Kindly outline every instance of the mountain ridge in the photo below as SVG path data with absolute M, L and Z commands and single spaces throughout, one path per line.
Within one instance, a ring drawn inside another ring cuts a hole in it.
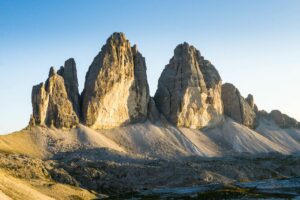
M 32 113 L 28 126 L 20 131 L 0 136 L 0 198 L 9 199 L 82 199 L 109 198 L 129 192 L 142 194 L 154 188 L 183 187 L 208 184 L 227 189 L 228 185 L 235 188 L 238 182 L 262 180 L 272 178 L 279 179 L 299 176 L 300 124 L 294 119 L 275 109 L 269 113 L 258 109 L 253 95 L 249 94 L 246 98 L 241 95 L 237 87 L 229 83 L 222 84 L 222 79 L 216 68 L 207 60 L 200 53 L 194 46 L 184 43 L 177 46 L 172 57 L 162 73 L 158 83 L 158 88 L 154 97 L 150 97 L 146 71 L 146 61 L 135 45 L 132 46 L 123 33 L 115 33 L 110 36 L 93 61 L 86 75 L 86 83 L 81 94 L 78 89 L 76 62 L 73 58 L 68 59 L 57 72 L 51 67 L 46 81 L 33 87 L 32 92 Z
M 217 70 L 210 62 L 205 59 L 195 47 L 185 42 L 177 46 L 172 57 L 162 73 L 158 83 L 158 88 L 154 97 L 150 97 L 147 77 L 145 59 L 137 49 L 136 45 L 131 46 L 124 33 L 115 32 L 109 37 L 92 63 L 86 75 L 86 82 L 81 95 L 78 90 L 77 70 L 75 60 L 71 57 L 57 72 L 51 66 L 48 78 L 46 82 L 33 87 L 32 94 L 33 113 L 27 130 L 34 130 L 35 140 L 39 140 L 37 132 L 47 133 L 54 141 L 54 152 L 49 151 L 44 138 L 41 142 L 46 147 L 37 147 L 50 154 L 55 155 L 55 151 L 62 152 L 77 149 L 76 145 L 85 148 L 110 148 L 119 152 L 133 155 L 159 157 L 176 157 L 176 155 L 223 156 L 239 153 L 257 154 L 275 152 L 286 154 L 291 154 L 299 151 L 299 122 L 277 110 L 268 113 L 258 108 L 251 93 L 245 99 L 233 84 L 227 83 L 222 84 L 222 80 Z M 57 147 L 57 134 L 53 134 L 54 129 L 58 133 L 68 135 L 73 138 L 60 137 L 62 147 Z M 158 144 L 162 144 L 167 150 L 163 150 Z M 287 137 L 280 137 L 279 132 Z M 69 150 L 63 146 L 71 146 Z
M 282 128 L 300 127 L 299 122 L 277 110 L 273 110 L 269 113 L 259 109 L 255 103 L 253 95 L 249 94 L 247 98 L 242 97 L 238 89 L 233 85 L 229 83 L 222 84 L 221 77 L 215 67 L 201 55 L 195 47 L 185 42 L 177 46 L 174 51 L 174 55 L 162 73 L 158 83 L 158 88 L 153 98 L 150 96 L 147 78 L 145 59 L 137 49 L 136 45 L 131 46 L 124 33 L 115 32 L 107 39 L 106 43 L 93 61 L 86 75 L 86 80 L 84 88 L 80 95 L 78 89 L 77 73 L 75 60 L 71 57 L 56 73 L 52 66 L 48 78 L 45 83 L 33 87 L 32 94 L 32 100 L 33 114 L 30 121 L 30 125 L 45 125 L 49 127 L 54 126 L 58 128 L 69 128 L 76 127 L 79 122 L 95 129 L 107 129 L 138 122 L 143 122 L 148 119 L 153 121 L 165 120 L 176 126 L 196 129 L 217 126 L 224 116 L 228 116 L 234 120 L 253 129 L 258 126 L 259 116 L 270 117 Z M 55 93 L 63 94 L 56 98 Z M 70 118 L 75 113 L 74 119 Z M 61 86 L 55 88 L 56 84 Z M 71 102 L 72 108 L 68 106 Z

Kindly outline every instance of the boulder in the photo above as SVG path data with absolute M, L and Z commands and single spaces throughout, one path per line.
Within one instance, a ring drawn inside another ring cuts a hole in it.
M 194 47 L 186 43 L 184 43 L 177 46 L 174 51 L 174 55 L 171 59 L 168 65 L 166 65 L 159 79 L 158 88 L 154 97 L 158 110 L 166 117 L 168 121 L 177 126 L 183 127 L 187 127 L 196 129 L 204 127 L 210 127 L 219 123 L 223 118 L 223 108 L 221 98 L 221 88 L 222 84 L 219 74 L 213 65 L 202 57 L 199 51 Z
M 254 99 L 252 95 L 247 95 L 249 96 L 245 99 L 242 97 L 239 91 L 234 85 L 229 83 L 225 83 L 222 87 L 222 99 L 224 107 L 224 113 L 231 118 L 237 122 L 249 127 L 250 128 L 254 128 L 256 124 L 256 111 L 254 110 L 257 110 L 256 106 L 254 103 Z
M 125 124 L 135 122 L 141 122 L 146 120 L 149 100 L 149 90 L 146 73 L 146 67 L 145 60 L 138 51 L 136 46 L 131 47 L 129 42 L 123 33 L 113 33 L 108 39 L 98 55 L 94 59 L 86 75 L 85 85 L 82 95 L 82 115 L 83 121 L 86 125 L 96 129 L 111 128 Z

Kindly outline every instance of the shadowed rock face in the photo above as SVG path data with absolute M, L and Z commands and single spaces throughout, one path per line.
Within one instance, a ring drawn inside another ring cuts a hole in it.
M 157 109 L 154 99 L 151 97 L 149 101 L 148 108 L 148 118 L 151 122 L 155 122 L 160 120 L 160 114 L 158 110 Z
M 69 99 L 72 103 L 74 109 L 78 117 L 79 117 L 80 112 L 80 108 L 79 97 L 80 97 L 78 88 L 79 84 L 78 86 L 77 72 L 75 60 L 72 58 L 69 59 L 64 62 L 64 67 L 61 67 L 59 71 L 57 73 L 63 77 L 65 86 L 68 96 Z
M 145 60 L 137 50 L 136 46 L 131 47 L 129 42 L 123 33 L 114 33 L 102 48 L 100 53 L 95 57 L 86 75 L 85 86 L 82 95 L 82 110 L 83 122 L 87 125 L 96 129 L 105 128 L 110 128 L 131 122 L 144 121 L 147 116 L 147 112 L 149 97 L 149 90 L 147 81 Z
M 300 123 L 295 119 L 290 117 L 287 115 L 282 113 L 278 110 L 274 110 L 269 113 L 269 116 L 279 127 L 284 128 L 298 128 L 300 127 Z
M 166 66 L 160 77 L 157 90 L 154 98 L 158 108 L 166 117 L 169 121 L 175 125 L 180 126 L 194 128 L 201 128 L 207 126 L 212 126 L 218 123 L 223 118 L 223 108 L 221 98 L 221 79 L 217 71 L 213 65 L 202 57 L 197 49 L 186 43 L 177 46 L 174 51 L 174 55 Z
M 224 107 L 224 113 L 239 123 L 240 123 L 251 128 L 254 128 L 255 124 L 256 113 L 255 113 L 257 109 L 252 95 L 247 95 L 249 96 L 245 99 L 242 97 L 238 89 L 233 85 L 229 83 L 225 83 L 222 87 L 222 99 Z
M 68 98 L 68 96 L 63 77 L 62 77 L 56 73 L 52 66 L 49 73 L 49 77 L 46 82 L 33 87 L 32 94 L 33 118 L 31 120 L 31 124 L 54 126 L 57 128 L 71 128 L 75 126 L 80 122 L 73 108 L 72 102 Z

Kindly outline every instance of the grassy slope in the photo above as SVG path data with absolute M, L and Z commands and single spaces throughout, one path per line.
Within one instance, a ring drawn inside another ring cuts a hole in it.
M 45 143 L 43 137 L 39 134 L 41 133 L 41 129 L 39 128 L 35 130 L 23 130 L 6 135 L 0 136 L 0 150 L 6 152 L 17 153 L 29 155 L 35 157 L 41 158 L 46 156 L 48 153 L 45 151 L 44 144 Z
M 49 181 L 43 180 L 33 180 L 35 181 L 29 180 L 19 179 L 12 176 L 5 172 L 6 171 L 0 170 L 0 199 L 10 198 L 16 200 L 32 199 L 33 200 L 51 200 L 55 199 L 60 200 L 76 198 L 79 199 L 93 199 L 97 196 L 85 190 L 67 185 L 60 184 Z

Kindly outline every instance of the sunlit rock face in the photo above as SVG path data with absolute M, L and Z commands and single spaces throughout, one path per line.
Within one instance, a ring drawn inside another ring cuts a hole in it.
M 133 122 L 140 122 L 146 120 L 149 100 L 149 90 L 146 73 L 146 67 L 145 60 L 135 46 L 131 47 L 129 42 L 123 33 L 115 33 L 110 36 L 98 55 L 94 59 L 86 75 L 85 86 L 82 95 L 82 112 L 83 122 L 87 125 L 95 129 L 110 128 Z
M 33 86 L 32 91 L 32 102 L 33 112 L 32 117 L 33 115 L 33 121 L 31 118 L 32 124 L 36 124 L 41 125 L 45 123 L 49 98 L 49 97 L 46 91 L 45 84 L 43 83 L 41 83 L 38 85 Z
M 174 51 L 174 55 L 166 66 L 159 79 L 158 88 L 154 98 L 159 111 L 172 123 L 177 126 L 194 128 L 194 129 L 214 126 L 220 122 L 223 118 L 223 107 L 221 99 L 221 90 L 222 82 L 219 74 L 213 65 L 202 57 L 199 51 L 195 48 L 186 43 L 184 43 L 177 46 Z
M 254 128 L 256 124 L 256 115 L 257 109 L 252 95 L 247 95 L 249 96 L 245 99 L 242 97 L 239 91 L 234 85 L 229 83 L 225 83 L 222 87 L 222 99 L 224 107 L 224 113 L 239 123 L 249 127 L 250 128 Z
M 76 126 L 80 122 L 74 109 L 71 101 L 69 100 L 63 77 L 59 75 L 55 72 L 54 68 L 50 68 L 49 77 L 45 83 L 46 84 L 42 83 L 33 87 L 32 92 L 33 119 L 31 120 L 35 122 L 31 124 L 41 125 L 45 125 L 50 127 L 63 128 L 71 128 Z

